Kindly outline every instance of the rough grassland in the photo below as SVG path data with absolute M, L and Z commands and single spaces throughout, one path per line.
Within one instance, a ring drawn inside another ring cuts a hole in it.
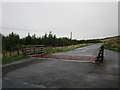
M 89 45 L 93 45 L 90 43 L 88 44 L 82 44 L 74 45 L 63 47 L 58 47 L 50 48 L 46 48 L 45 51 L 46 54 L 50 54 L 59 52 L 63 52 L 72 50 L 77 48 L 84 47 Z
M 101 40 L 104 44 L 105 48 L 111 50 L 115 51 L 120 52 L 120 36 L 114 36 L 116 37 L 112 37 Z
M 6 64 L 12 62 L 25 58 L 27 57 L 25 56 L 21 54 L 21 55 L 10 56 L 3 58 L 2 59 L 2 64 Z

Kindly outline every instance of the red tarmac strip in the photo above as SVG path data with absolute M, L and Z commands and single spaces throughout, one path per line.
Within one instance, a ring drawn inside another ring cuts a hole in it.
M 64 55 L 54 55 L 47 54 L 43 55 L 35 55 L 31 57 L 45 58 L 61 59 L 70 60 L 74 60 L 87 61 L 91 62 L 96 61 L 96 57 L 92 56 L 78 56 Z

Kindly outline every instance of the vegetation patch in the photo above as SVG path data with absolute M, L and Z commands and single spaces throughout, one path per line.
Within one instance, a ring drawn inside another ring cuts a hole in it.
M 117 37 L 112 37 L 101 40 L 104 44 L 106 50 L 107 49 L 114 51 L 120 52 L 120 36 L 115 36 Z
M 46 54 L 50 54 L 55 53 L 68 51 L 73 50 L 77 48 L 84 47 L 90 45 L 92 45 L 92 43 L 88 43 L 90 44 L 84 44 L 74 45 L 63 47 L 56 47 L 50 48 L 46 48 L 45 51 Z
M 5 64 L 16 61 L 27 57 L 28 56 L 25 56 L 21 54 L 20 55 L 10 56 L 2 58 L 2 64 Z
M 84 47 L 90 45 L 92 45 L 92 43 L 88 43 L 90 44 L 81 44 L 68 46 L 58 47 L 47 47 L 44 52 L 46 53 L 44 54 L 50 54 L 59 52 L 63 52 L 72 50 L 77 48 Z M 27 57 L 28 56 L 26 56 L 21 53 L 20 55 L 15 55 L 7 56 L 2 59 L 2 64 L 5 64 L 19 60 Z
M 14 52 L 22 50 L 23 46 L 26 45 L 44 45 L 46 47 L 45 52 L 46 54 L 50 54 L 59 52 L 63 52 L 71 50 L 82 47 L 90 45 L 97 43 L 102 43 L 100 42 L 104 43 L 105 48 L 111 50 L 120 52 L 120 36 L 111 37 L 102 39 L 97 39 L 81 40 L 72 39 L 65 37 L 63 37 L 57 38 L 55 34 L 54 36 L 50 30 L 49 34 L 46 34 L 41 37 L 36 37 L 35 33 L 32 37 L 28 32 L 28 36 L 24 37 L 25 38 L 20 38 L 18 34 L 14 33 L 13 32 L 8 35 L 9 36 L 5 36 L 1 34 L 0 33 L 0 38 L 2 38 L 2 44 L 1 42 L 2 48 L 2 53 L 1 58 L 2 56 L 5 58 L 2 58 L 2 63 L 4 64 L 19 60 L 27 57 L 23 55 L 22 52 L 17 52 L 17 56 L 15 53 L 10 53 L 13 52 Z
M 120 48 L 114 47 L 109 47 L 105 46 L 105 50 L 106 49 L 114 51 L 120 52 Z

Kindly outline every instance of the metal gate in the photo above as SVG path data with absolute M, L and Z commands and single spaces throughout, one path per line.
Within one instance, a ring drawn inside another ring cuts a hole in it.
M 43 54 L 44 52 L 44 45 L 25 45 L 27 46 L 23 46 L 23 54 L 27 56 L 34 55 Z

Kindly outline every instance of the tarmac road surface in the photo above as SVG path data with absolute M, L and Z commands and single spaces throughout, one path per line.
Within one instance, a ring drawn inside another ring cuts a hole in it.
M 98 50 L 99 52 L 100 47 L 102 44 L 103 43 L 99 43 L 97 44 L 96 44 L 84 47 L 75 49 L 70 51 L 57 53 L 53 54 L 54 55 L 66 55 L 79 56 L 97 56 L 98 54 Z
M 61 60 L 51 59 L 36 58 L 32 58 L 36 61 L 34 63 L 18 69 L 12 70 L 14 71 L 9 72 L 5 75 L 4 75 L 2 79 L 3 79 L 2 84 L 3 88 L 118 88 L 118 56 L 120 53 L 108 50 L 105 50 L 104 53 L 104 61 L 101 65 L 101 63 L 91 63 L 73 62 Z M 74 50 L 80 53 L 79 49 L 81 50 L 80 48 L 78 49 Z M 89 49 L 90 46 L 85 48 Z M 72 53 L 75 55 L 76 52 Z M 70 50 L 69 52 L 71 54 L 72 54 Z M 94 47 L 93 45 L 92 47 Z M 83 52 L 85 52 L 84 50 Z M 91 55 L 93 55 L 92 53 Z

